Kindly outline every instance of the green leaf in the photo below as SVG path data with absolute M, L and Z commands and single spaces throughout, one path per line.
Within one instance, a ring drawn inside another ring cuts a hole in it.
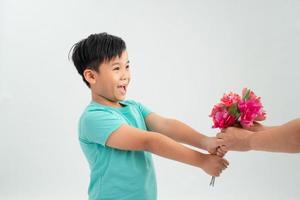
M 243 98 L 243 100 L 248 100 L 250 97 L 251 90 L 249 88 Z
M 239 115 L 238 104 L 236 103 L 232 105 L 228 108 L 228 111 L 231 115 L 235 116 Z

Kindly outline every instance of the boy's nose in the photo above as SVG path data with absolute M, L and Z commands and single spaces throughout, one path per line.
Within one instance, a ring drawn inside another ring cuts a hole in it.
M 124 72 L 123 73 L 121 77 L 122 81 L 123 79 L 126 80 L 130 78 L 130 73 L 126 71 Z

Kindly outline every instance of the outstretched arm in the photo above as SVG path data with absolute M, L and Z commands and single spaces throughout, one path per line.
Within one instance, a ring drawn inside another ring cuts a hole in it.
M 300 118 L 288 122 L 288 123 L 276 127 L 263 130 L 264 131 L 252 132 L 247 130 L 236 128 L 231 127 L 218 134 L 218 144 L 227 150 L 244 151 L 252 150 L 265 151 L 275 152 L 296 153 L 300 153 Z
M 195 130 L 189 126 L 179 120 L 166 118 L 159 115 L 155 113 L 150 113 L 146 118 L 146 122 L 148 129 L 162 134 L 169 137 L 178 142 L 190 145 L 198 148 L 203 149 L 213 154 L 217 153 L 216 150 L 218 146 L 217 147 L 216 138 L 214 137 L 208 137 Z M 224 152 L 220 151 L 219 150 L 218 155 L 223 156 Z
M 227 167 L 229 163 L 226 160 L 215 155 L 203 154 L 197 151 L 191 149 L 159 133 L 146 131 L 132 127 L 128 125 L 123 125 L 111 134 L 107 140 L 106 145 L 116 149 L 125 150 L 148 151 L 163 157 L 181 162 L 187 164 L 201 168 L 210 175 L 215 176 L 219 176 L 222 171 Z

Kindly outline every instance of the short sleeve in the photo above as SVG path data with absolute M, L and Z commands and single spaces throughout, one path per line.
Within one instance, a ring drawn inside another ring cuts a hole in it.
M 94 111 L 86 114 L 80 121 L 80 138 L 85 139 L 89 142 L 96 143 L 100 144 L 104 146 L 106 145 L 107 140 L 111 134 L 119 128 L 122 124 L 126 124 L 126 122 L 120 117 L 108 111 L 102 110 L 100 111 Z
M 152 112 L 149 108 L 142 104 L 138 102 L 135 102 L 137 105 L 140 111 L 141 112 L 144 119 Z

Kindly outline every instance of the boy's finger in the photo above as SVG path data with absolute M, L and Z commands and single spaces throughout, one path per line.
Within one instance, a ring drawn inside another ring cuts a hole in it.
M 224 158 L 224 162 L 226 165 L 227 167 L 229 164 L 229 162 L 225 159 Z
M 219 151 L 217 152 L 217 156 L 221 157 L 225 156 L 223 155 L 225 154 Z
M 228 165 L 228 161 L 224 159 L 223 166 L 225 166 L 227 168 L 229 164 Z

